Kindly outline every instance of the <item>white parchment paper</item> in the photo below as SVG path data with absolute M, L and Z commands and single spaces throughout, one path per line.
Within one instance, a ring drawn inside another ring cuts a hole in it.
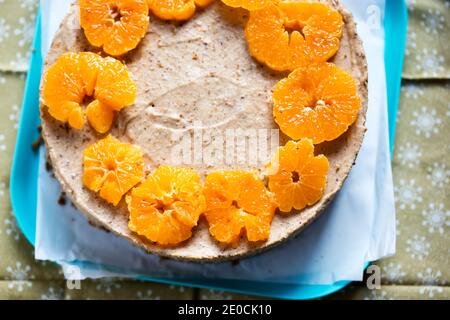
M 343 280 L 361 280 L 366 262 L 392 255 L 395 251 L 395 213 L 388 136 L 387 103 L 384 67 L 384 33 L 382 19 L 384 11 L 384 0 L 344 0 L 345 5 L 353 14 L 358 24 L 358 30 L 364 44 L 369 64 L 369 105 L 366 123 L 368 130 L 355 165 L 344 186 L 322 216 L 293 240 L 257 256 L 241 260 L 237 266 L 230 263 L 204 264 L 172 261 L 147 254 L 142 250 L 133 246 L 123 239 L 90 226 L 84 217 L 70 205 L 60 206 L 57 202 L 61 192 L 59 184 L 45 168 L 45 150 L 41 148 L 41 161 L 39 177 L 36 241 L 36 259 L 56 261 L 62 265 L 66 276 L 71 279 L 97 278 L 115 276 L 134 276 L 239 279 L 292 284 L 329 284 Z M 70 0 L 41 0 L 41 7 L 43 27 L 42 47 L 45 56 L 54 35 L 71 2 Z

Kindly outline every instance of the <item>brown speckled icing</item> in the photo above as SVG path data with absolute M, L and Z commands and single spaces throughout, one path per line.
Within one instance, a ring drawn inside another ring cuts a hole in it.
M 176 145 L 184 135 L 191 135 L 194 129 L 199 128 L 207 135 L 221 134 L 228 128 L 241 128 L 276 129 L 272 114 L 271 92 L 276 82 L 287 75 L 272 71 L 262 66 L 249 56 L 243 30 L 248 14 L 245 10 L 228 8 L 218 1 L 212 5 L 196 13 L 192 19 L 182 24 L 168 23 L 152 17 L 148 33 L 138 48 L 123 57 L 138 87 L 138 97 L 135 105 L 125 109 L 118 115 L 112 134 L 123 141 L 131 142 L 143 148 L 148 168 L 153 169 L 161 164 L 172 164 L 171 147 Z M 115 208 L 82 186 L 82 153 L 86 147 L 101 138 L 87 124 L 83 130 L 74 130 L 50 117 L 45 108 L 41 104 L 42 132 L 55 173 L 64 190 L 78 208 L 94 224 L 107 229 L 156 254 L 177 259 L 197 261 L 220 261 L 254 254 L 280 243 L 295 235 L 318 216 L 341 187 L 353 164 L 361 145 L 366 129 L 364 125 L 367 106 L 367 67 L 364 52 L 352 17 L 337 0 L 327 0 L 344 15 L 345 25 L 340 50 L 332 61 L 353 75 L 357 81 L 362 103 L 360 114 L 356 122 L 336 141 L 324 143 L 316 147 L 317 153 L 324 153 L 331 163 L 325 195 L 318 203 L 300 212 L 286 216 L 277 214 L 274 219 L 269 240 L 263 243 L 251 244 L 244 239 L 237 248 L 225 248 L 215 242 L 209 234 L 206 222 L 202 219 L 194 231 L 193 237 L 182 245 L 172 248 L 159 247 L 132 233 L 128 228 L 128 213 L 124 200 Z M 46 62 L 46 67 L 55 62 L 58 56 L 67 51 L 99 51 L 90 46 L 79 28 L 74 27 L 73 21 L 77 21 L 78 7 L 74 4 L 56 35 Z M 194 166 L 202 175 L 213 170 L 231 168 L 227 165 L 213 166 L 199 164 Z M 253 169 L 248 165 L 241 165 L 240 169 Z M 282 135 L 280 144 L 287 139 Z M 211 142 L 203 140 L 203 146 Z

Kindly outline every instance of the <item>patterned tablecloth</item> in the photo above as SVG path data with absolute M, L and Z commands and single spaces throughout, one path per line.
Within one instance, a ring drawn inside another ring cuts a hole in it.
M 361 299 L 396 299 L 400 298 L 429 299 L 450 299 L 449 237 L 450 217 L 450 8 L 450 0 L 408 0 L 410 20 L 398 120 L 397 135 L 393 165 L 398 225 L 397 256 L 374 263 L 381 268 L 382 285 L 380 290 L 369 290 L 362 284 L 351 285 L 330 298 Z M 81 290 L 68 290 L 60 269 L 53 264 L 34 261 L 33 250 L 18 230 L 9 200 L 9 176 L 31 43 L 33 35 L 36 6 L 36 0 L 0 0 L 0 239 L 0 299 L 81 299 L 88 298 L 153 299 L 176 298 L 194 299 L 229 298 L 248 298 L 243 296 L 226 293 L 125 280 L 82 281 Z

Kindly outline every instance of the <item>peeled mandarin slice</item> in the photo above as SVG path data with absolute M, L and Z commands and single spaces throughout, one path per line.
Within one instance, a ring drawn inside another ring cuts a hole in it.
M 339 40 L 342 36 L 343 27 L 344 23 L 341 14 L 326 4 L 315 2 L 311 3 L 305 2 L 287 2 L 279 2 L 279 8 L 286 14 L 288 21 L 284 24 L 287 28 L 294 31 L 298 35 L 300 35 L 299 29 L 305 41 L 304 44 L 313 61 L 318 62 L 323 62 L 328 60 L 336 53 L 339 48 Z M 293 62 L 296 67 L 304 65 L 301 61 L 296 62 L 294 58 Z
M 279 1 L 277 0 L 222 0 L 222 2 L 226 4 L 226 5 L 234 8 L 238 8 L 238 7 L 246 9 L 250 11 L 253 11 L 262 9 L 270 5 L 271 4 L 276 3 Z
M 147 0 L 79 0 L 80 10 L 80 23 L 88 40 L 93 46 L 102 47 L 105 52 L 114 56 L 118 56 L 126 53 L 135 48 L 146 34 L 149 22 Z
M 95 89 L 95 97 L 103 103 L 115 110 L 120 111 L 121 109 L 134 103 L 137 95 L 137 88 L 128 71 L 127 67 L 119 61 L 113 58 L 108 57 L 104 59 L 103 65 L 104 65 L 103 69 L 99 72 Z
M 175 245 L 190 238 L 192 234 L 192 228 L 196 226 L 200 215 L 205 207 L 205 201 L 199 177 L 196 172 L 190 169 L 186 168 L 166 166 L 161 166 L 140 185 L 132 190 L 131 194 L 127 197 L 127 201 L 130 214 L 129 229 L 148 239 L 161 245 Z
M 342 135 L 357 118 L 361 105 L 356 83 L 352 76 L 331 63 L 313 64 L 306 68 L 296 70 L 277 84 L 273 94 L 274 108 L 273 110 L 275 121 L 283 132 L 294 140 L 309 138 L 316 144 L 326 141 L 331 141 Z
M 82 129 L 84 125 L 84 114 L 82 109 L 79 105 L 71 109 L 68 120 L 70 126 L 76 129 Z
M 149 7 L 154 14 L 160 18 L 166 20 L 187 20 L 191 18 L 194 14 L 196 10 L 196 7 L 204 8 L 215 0 L 147 0 Z
M 280 147 L 269 166 L 269 190 L 275 194 L 277 203 L 281 212 L 289 213 L 293 209 L 300 210 L 319 201 L 323 195 L 326 184 L 329 164 L 327 159 L 324 155 L 314 156 L 314 147 L 310 139 L 303 139 L 297 142 L 289 141 L 284 147 Z
M 115 206 L 119 203 L 121 199 L 127 192 L 144 178 L 144 162 L 142 150 L 138 147 L 127 143 L 123 143 L 110 135 L 109 136 L 88 147 L 84 152 L 83 159 L 83 184 L 92 191 L 99 192 L 99 196 Z
M 215 0 L 194 0 L 195 4 L 199 7 L 203 8 L 207 6 L 213 2 Z
M 102 134 L 108 132 L 112 125 L 114 119 L 115 113 L 114 115 L 114 110 L 109 107 L 98 100 L 95 100 L 89 104 L 86 109 L 86 115 L 89 123 L 97 132 Z
M 79 72 L 83 80 L 85 94 L 88 96 L 92 96 L 94 92 L 98 74 L 103 68 L 103 58 L 97 54 L 89 52 L 80 52 L 79 55 Z
M 86 96 L 94 96 L 97 100 L 86 110 L 89 122 L 94 129 L 101 133 L 107 132 L 111 126 L 114 118 L 114 111 L 119 111 L 123 108 L 134 103 L 136 96 L 136 86 L 130 76 L 127 67 L 117 60 L 111 57 L 105 58 L 90 52 L 68 53 L 61 55 L 53 65 L 48 68 L 43 81 L 43 104 L 47 106 L 50 115 L 59 121 L 68 122 L 71 127 L 81 129 L 84 125 L 84 104 L 81 106 Z
M 209 229 L 212 236 L 219 242 L 236 246 L 239 242 L 241 234 L 245 231 L 248 240 L 253 242 L 267 240 L 269 236 L 271 224 L 275 209 L 275 203 L 272 195 L 265 187 L 262 181 L 254 173 L 243 171 L 220 171 L 209 174 L 206 179 L 204 187 L 204 192 L 206 199 L 206 210 L 204 214 L 209 224 Z
M 300 67 L 304 67 L 313 62 L 325 62 L 335 54 L 339 48 L 339 40 L 342 35 L 343 19 L 339 12 L 326 4 L 306 2 L 281 2 L 277 4 L 272 4 L 260 10 L 252 11 L 245 29 L 245 33 L 250 53 L 257 60 L 275 70 L 281 71 L 294 70 Z
M 245 28 L 245 36 L 247 41 L 250 54 L 257 60 L 275 70 L 289 70 L 291 67 L 291 53 L 289 43 L 289 35 L 284 26 L 287 19 L 286 15 L 275 5 L 271 5 L 263 9 L 250 12 L 250 16 Z
M 196 8 L 196 3 L 192 0 L 149 0 L 149 5 L 153 13 L 157 16 L 162 19 L 169 20 L 187 20 L 192 17 L 195 12 Z
M 63 122 L 67 122 L 72 109 L 79 106 L 85 96 L 84 89 L 84 83 L 78 69 L 79 61 L 79 56 L 74 53 L 66 53 L 61 55 L 53 65 L 49 67 L 44 77 L 43 84 L 43 102 L 48 108 L 49 113 L 58 120 Z

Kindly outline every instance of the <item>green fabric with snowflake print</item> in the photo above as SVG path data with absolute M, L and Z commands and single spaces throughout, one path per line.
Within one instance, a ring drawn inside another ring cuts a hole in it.
M 369 290 L 361 283 L 356 283 L 333 295 L 329 299 L 450 299 L 449 238 L 450 216 L 450 141 L 450 44 L 449 40 L 450 0 L 408 0 L 410 21 L 399 111 L 393 169 L 398 223 L 397 256 L 374 263 L 381 269 L 381 290 Z M 54 264 L 35 261 L 33 250 L 21 234 L 16 224 L 9 200 L 9 177 L 26 71 L 33 32 L 36 4 L 36 0 L 0 0 L 0 143 L 0 299 L 227 299 L 246 299 L 251 297 L 216 291 L 194 289 L 120 279 L 107 279 L 95 281 L 82 281 L 80 290 L 68 289 L 60 268 Z

